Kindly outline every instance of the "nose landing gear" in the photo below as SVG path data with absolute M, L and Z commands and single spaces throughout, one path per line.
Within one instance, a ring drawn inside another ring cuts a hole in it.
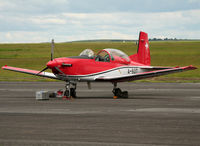
M 74 82 L 66 82 L 66 86 L 65 87 L 66 89 L 64 93 L 63 99 L 67 98 L 66 99 L 76 98 L 77 97 L 76 94 L 76 83 Z
M 117 88 L 117 83 L 115 83 L 117 82 L 113 83 L 114 87 L 112 91 L 114 95 L 113 99 L 114 97 L 114 99 L 121 98 L 128 98 L 128 91 L 123 91 L 119 88 Z

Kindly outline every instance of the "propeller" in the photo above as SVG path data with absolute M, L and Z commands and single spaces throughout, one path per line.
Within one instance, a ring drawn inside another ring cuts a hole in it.
M 54 39 L 52 39 L 51 44 L 51 62 L 53 60 L 54 48 Z M 48 69 L 50 67 L 46 67 L 39 72 L 36 74 L 38 75 Z
M 54 39 L 52 39 L 51 46 L 51 62 L 53 60 L 54 50 Z
M 54 69 L 55 69 L 60 73 L 65 76 L 66 76 L 59 68 L 55 66 Z M 38 73 L 36 74 L 38 75 L 48 69 L 50 68 L 48 66 L 46 67 Z
M 56 60 L 53 60 L 54 52 L 54 39 L 52 39 L 51 44 L 51 62 L 50 60 L 47 64 L 47 67 L 46 67 L 36 74 L 38 75 L 48 69 L 54 69 L 58 71 L 58 73 L 64 77 L 66 77 L 68 76 L 55 65 L 57 64 Z M 72 65 L 73 64 L 68 64 L 62 63 L 62 65 L 60 66 L 65 67 L 71 67 Z
M 58 67 L 54 67 L 55 69 L 63 75 L 65 76 L 67 75 L 63 73 Z
M 46 67 L 38 73 L 36 74 L 38 75 L 48 69 L 48 67 Z

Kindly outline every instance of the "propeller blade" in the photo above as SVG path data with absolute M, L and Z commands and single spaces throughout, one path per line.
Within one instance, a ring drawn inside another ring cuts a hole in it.
M 41 73 L 42 72 L 43 72 L 49 68 L 47 67 L 45 68 L 38 73 L 37 74 L 37 75 Z
M 55 69 L 63 75 L 66 76 L 66 74 L 61 71 L 58 67 L 54 67 Z
M 63 80 L 67 80 L 68 76 L 62 71 L 57 67 L 54 67 L 54 69 L 55 69 L 60 73 L 62 74 L 58 74 L 60 75 L 57 77 L 59 77 Z
M 54 50 L 54 39 L 52 39 L 51 46 L 51 62 L 53 60 Z

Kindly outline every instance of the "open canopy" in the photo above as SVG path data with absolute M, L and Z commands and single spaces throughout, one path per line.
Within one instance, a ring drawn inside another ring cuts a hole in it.
M 130 62 L 130 58 L 123 52 L 117 49 L 115 49 L 107 48 L 102 50 L 97 54 L 96 61 L 112 62 L 114 62 L 124 64 L 128 64 Z
M 117 63 L 126 64 L 130 63 L 130 59 L 128 55 L 121 51 L 117 49 L 105 48 L 107 49 L 104 49 L 98 52 L 96 56 L 95 57 L 95 53 L 90 49 L 85 49 L 85 50 L 81 52 L 79 56 L 84 57 L 91 58 L 91 59 L 95 58 L 96 61 L 107 62 L 113 62 Z
M 90 49 L 85 49 L 85 50 L 81 52 L 79 56 L 84 56 L 90 58 L 94 58 L 94 52 Z

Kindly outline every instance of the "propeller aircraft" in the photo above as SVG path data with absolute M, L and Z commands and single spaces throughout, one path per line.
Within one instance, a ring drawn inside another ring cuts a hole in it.
M 65 81 L 66 85 L 65 89 L 64 96 L 69 97 L 76 97 L 76 86 L 78 82 L 87 82 L 89 88 L 91 82 L 109 82 L 113 84 L 113 90 L 114 98 L 128 98 L 128 91 L 123 91 L 117 87 L 117 83 L 122 82 L 133 81 L 148 78 L 169 74 L 184 71 L 198 69 L 192 66 L 178 67 L 163 67 L 151 66 L 151 62 L 150 51 L 149 47 L 148 34 L 144 32 L 140 32 L 138 44 L 138 48 L 137 53 L 130 56 L 127 55 L 123 52 L 117 49 L 107 48 L 100 51 L 95 55 L 95 54 L 91 49 L 87 49 L 81 52 L 79 56 L 66 57 L 58 58 L 53 58 L 54 41 L 52 41 L 51 60 L 47 62 L 46 66 L 43 70 L 39 71 L 8 66 L 6 65 L 2 67 L 2 69 L 34 75 L 53 79 Z M 44 71 L 48 69 L 52 69 L 52 73 Z

